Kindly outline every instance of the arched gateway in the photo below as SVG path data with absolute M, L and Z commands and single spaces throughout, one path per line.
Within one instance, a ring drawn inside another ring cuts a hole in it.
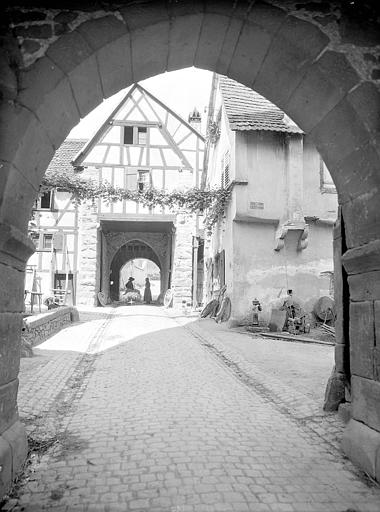
M 341 215 L 335 231 L 336 297 L 338 308 L 336 362 L 337 375 L 345 379 L 347 396 L 351 397 L 353 418 L 346 429 L 344 444 L 345 451 L 370 474 L 380 479 L 380 245 L 379 95 L 375 54 L 380 32 L 368 3 L 342 2 L 329 9 L 329 3 L 302 3 L 268 1 L 264 3 L 221 1 L 146 2 L 122 6 L 121 2 L 109 2 L 100 8 L 93 2 L 74 11 L 64 10 L 65 2 L 53 2 L 61 12 L 44 7 L 22 8 L 22 0 L 8 10 L 8 31 L 3 30 L 1 69 L 2 105 L 1 120 L 0 231 L 1 328 L 0 389 L 0 452 L 3 465 L 0 480 L 0 494 L 5 488 L 25 457 L 26 445 L 24 430 L 17 417 L 17 395 L 19 360 L 17 347 L 20 341 L 25 262 L 34 249 L 25 232 L 30 212 L 42 177 L 55 151 L 78 121 L 107 97 L 132 83 L 165 71 L 194 65 L 226 75 L 257 91 L 279 106 L 311 137 L 332 175 L 338 191 Z

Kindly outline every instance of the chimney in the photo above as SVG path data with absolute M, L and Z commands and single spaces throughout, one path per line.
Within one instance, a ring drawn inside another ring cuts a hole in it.
M 199 132 L 201 131 L 201 116 L 199 112 L 195 106 L 193 110 L 190 114 L 189 113 L 188 120 L 189 124 L 195 129 Z

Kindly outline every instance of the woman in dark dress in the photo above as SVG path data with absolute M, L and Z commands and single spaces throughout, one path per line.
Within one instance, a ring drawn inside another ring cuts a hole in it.
M 150 304 L 152 301 L 152 296 L 150 287 L 150 283 L 149 278 L 146 278 L 145 281 L 144 298 L 143 296 L 144 301 L 146 304 Z

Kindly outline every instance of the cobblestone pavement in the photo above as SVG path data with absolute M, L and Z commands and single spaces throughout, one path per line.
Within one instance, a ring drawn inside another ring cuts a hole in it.
M 180 316 L 176 319 L 197 336 L 201 343 L 232 367 L 242 380 L 268 398 L 276 408 L 298 420 L 299 424 L 306 425 L 327 440 L 339 450 L 342 433 L 345 425 L 337 414 L 323 412 L 324 395 L 327 382 L 334 364 L 334 347 L 329 345 L 300 343 L 268 338 L 228 329 L 225 324 L 217 324 L 211 319 L 197 319 Z
M 50 361 L 37 367 L 39 375 L 34 381 L 40 401 L 34 404 L 34 414 L 55 415 L 56 443 L 33 464 L 21 493 L 17 510 L 28 512 L 41 510 L 64 511 L 228 512 L 241 511 L 345 512 L 349 510 L 367 512 L 380 510 L 380 488 L 370 485 L 337 450 L 305 425 L 299 424 L 258 387 L 249 386 L 214 352 L 205 345 L 200 334 L 195 334 L 172 318 L 167 317 L 163 308 L 146 307 L 125 307 L 110 311 L 107 318 L 73 327 L 76 337 L 66 330 L 67 337 L 53 338 L 38 348 L 38 357 Z M 27 411 L 28 382 L 34 379 L 34 371 L 27 371 L 28 362 L 24 360 L 20 386 L 20 412 Z M 45 392 L 47 403 L 54 403 L 56 408 L 43 405 Z

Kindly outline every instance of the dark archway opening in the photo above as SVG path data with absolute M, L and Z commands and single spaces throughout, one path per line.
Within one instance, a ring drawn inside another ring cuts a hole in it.
M 119 301 L 121 297 L 121 290 L 125 289 L 125 285 L 129 277 L 130 276 L 134 277 L 133 273 L 127 276 L 128 272 L 134 270 L 138 276 L 139 280 L 137 283 L 141 286 L 142 273 L 146 269 L 140 265 L 136 266 L 128 265 L 130 263 L 143 260 L 151 262 L 158 268 L 160 276 L 160 284 L 161 282 L 161 264 L 157 255 L 149 245 L 141 241 L 133 240 L 122 246 L 118 251 L 111 262 L 110 281 L 110 298 L 114 301 Z M 149 276 L 145 275 L 144 279 Z M 158 275 L 156 271 L 154 275 Z

